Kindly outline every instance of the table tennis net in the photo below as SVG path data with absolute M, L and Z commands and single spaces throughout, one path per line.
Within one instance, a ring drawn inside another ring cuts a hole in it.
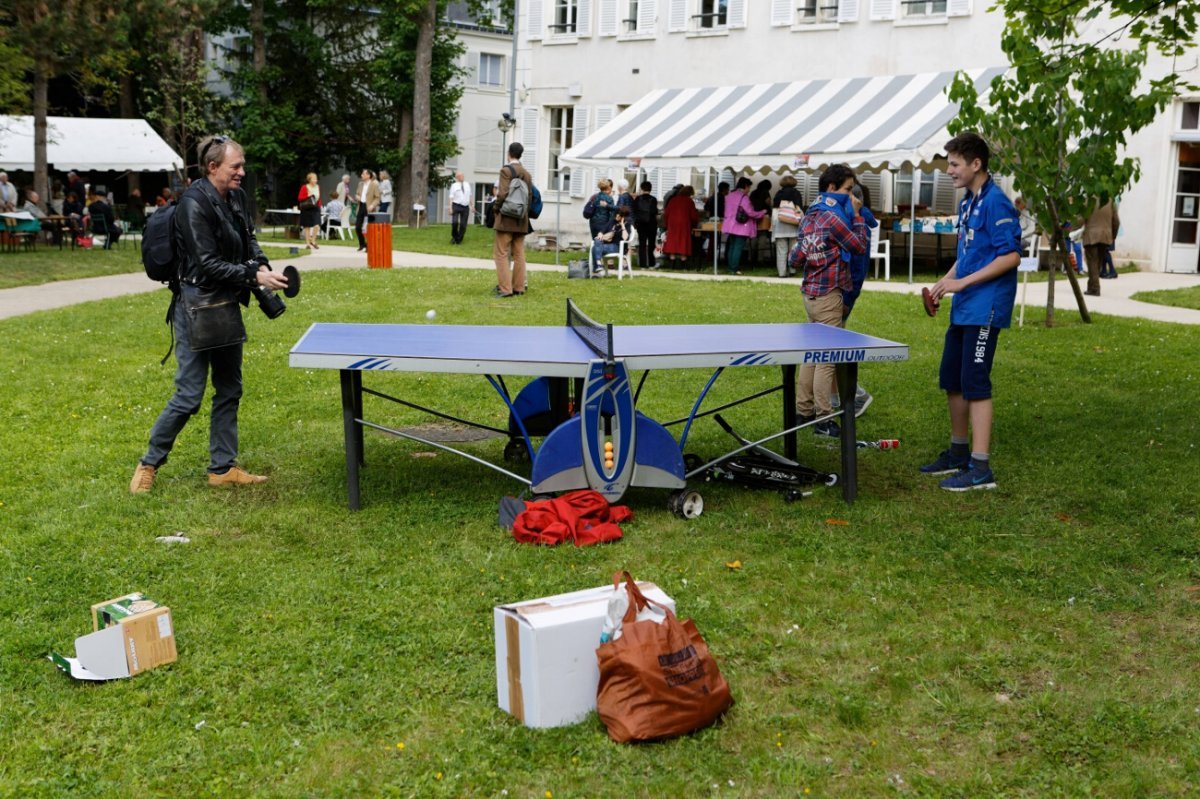
M 591 349 L 598 355 L 610 361 L 614 359 L 613 348 L 613 337 L 612 324 L 604 325 L 593 320 L 581 311 L 569 298 L 567 304 L 567 324 L 580 338 Z

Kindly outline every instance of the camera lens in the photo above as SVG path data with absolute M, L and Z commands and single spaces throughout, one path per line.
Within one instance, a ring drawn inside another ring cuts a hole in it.
M 252 291 L 262 311 L 269 319 L 276 319 L 286 311 L 286 305 L 274 292 L 266 290 L 264 287 L 259 286 L 253 288 Z

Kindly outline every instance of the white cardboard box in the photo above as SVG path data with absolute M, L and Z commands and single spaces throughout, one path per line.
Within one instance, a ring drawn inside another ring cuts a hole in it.
M 530 727 L 555 727 L 577 723 L 596 707 L 599 674 L 596 656 L 612 585 L 499 606 L 494 609 L 494 623 L 498 705 Z M 638 587 L 647 597 L 665 605 L 674 612 L 674 601 L 652 583 L 638 581 Z

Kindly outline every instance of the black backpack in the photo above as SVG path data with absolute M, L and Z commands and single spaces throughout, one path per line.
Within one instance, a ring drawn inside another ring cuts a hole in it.
M 141 244 L 142 260 L 147 276 L 152 280 L 168 283 L 176 280 L 178 268 L 174 243 L 174 216 L 177 209 L 176 205 L 167 205 L 157 210 L 147 219 L 143 232 Z

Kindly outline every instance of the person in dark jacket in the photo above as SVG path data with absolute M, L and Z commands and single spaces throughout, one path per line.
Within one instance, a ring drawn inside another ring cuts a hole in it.
M 658 228 L 658 202 L 651 192 L 653 187 L 650 181 L 643 181 L 640 186 L 641 192 L 632 200 L 632 215 L 638 238 L 638 261 L 640 268 L 656 269 L 654 254 Z
M 172 301 L 177 367 L 174 394 L 152 428 L 148 449 L 139 461 L 129 488 L 134 494 L 150 492 L 158 469 L 165 463 L 176 439 L 191 416 L 199 411 L 210 371 L 214 392 L 210 422 L 208 482 L 211 487 L 263 483 L 267 477 L 250 474 L 236 464 L 238 441 L 237 417 L 242 391 L 242 361 L 245 336 L 239 312 L 227 338 L 234 343 L 198 351 L 191 348 L 191 316 L 189 306 L 238 302 L 247 306 L 252 288 L 284 289 L 288 278 L 272 271 L 255 237 L 241 184 L 246 172 L 244 148 L 230 138 L 218 136 L 203 139 L 197 152 L 205 177 L 193 183 L 180 199 L 173 223 L 173 238 L 179 264 L 181 294 Z
M 117 226 L 114 213 L 112 208 L 101 195 L 93 194 L 88 197 L 88 211 L 91 221 L 91 233 L 105 236 L 104 250 L 111 249 L 121 236 L 122 230 Z

